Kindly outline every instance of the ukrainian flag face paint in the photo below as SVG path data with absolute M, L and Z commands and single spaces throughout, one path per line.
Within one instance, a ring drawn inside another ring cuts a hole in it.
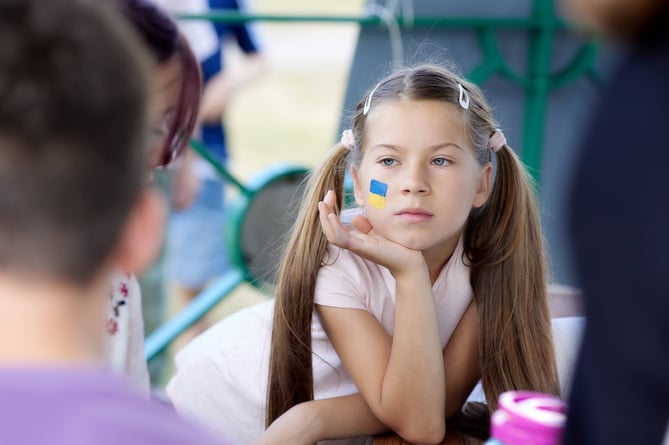
M 378 180 L 372 179 L 370 183 L 369 199 L 368 200 L 370 205 L 378 209 L 383 209 L 386 205 L 386 196 L 388 185 Z

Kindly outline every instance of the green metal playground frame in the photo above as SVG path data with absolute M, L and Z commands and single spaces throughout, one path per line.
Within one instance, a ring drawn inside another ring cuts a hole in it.
M 566 86 L 582 76 L 588 76 L 599 82 L 601 78 L 594 64 L 599 50 L 599 42 L 593 40 L 584 42 L 570 62 L 558 72 L 551 73 L 551 62 L 554 36 L 558 32 L 564 32 L 572 27 L 554 14 L 554 0 L 533 0 L 530 15 L 526 17 L 510 18 L 466 17 L 414 17 L 410 20 L 400 16 L 393 18 L 394 24 L 402 28 L 437 27 L 475 30 L 483 56 L 481 63 L 466 75 L 470 80 L 480 84 L 494 75 L 501 75 L 525 90 L 524 119 L 522 142 L 524 163 L 539 185 L 540 179 L 544 125 L 549 95 L 553 90 Z M 204 291 L 190 305 L 174 318 L 161 326 L 147 338 L 145 347 L 147 360 L 151 360 L 164 351 L 175 338 L 205 314 L 244 281 L 253 282 L 240 254 L 238 242 L 245 206 L 249 205 L 256 193 L 283 176 L 306 172 L 302 167 L 280 166 L 265 172 L 249 185 L 242 184 L 222 165 L 209 155 L 206 148 L 193 141 L 191 146 L 211 163 L 224 179 L 239 190 L 242 198 L 237 204 L 236 219 L 229 221 L 228 236 L 232 259 L 236 266 Z M 288 23 L 349 23 L 367 26 L 388 27 L 388 18 L 374 14 L 361 16 L 283 15 L 245 14 L 220 10 L 204 15 L 177 15 L 181 19 L 233 23 L 245 23 L 254 21 Z M 527 72 L 523 74 L 514 71 L 505 60 L 498 45 L 496 34 L 498 30 L 512 30 L 527 31 L 529 40 Z

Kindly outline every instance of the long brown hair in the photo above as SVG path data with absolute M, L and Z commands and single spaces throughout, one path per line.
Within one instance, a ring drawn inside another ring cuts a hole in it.
M 540 221 L 532 184 L 520 161 L 507 145 L 497 152 L 497 168 L 491 195 L 485 205 L 471 212 L 464 235 L 465 261 L 471 268 L 471 282 L 479 315 L 480 366 L 483 386 L 489 409 L 495 410 L 500 392 L 515 389 L 525 389 L 558 394 L 559 388 L 546 295 L 546 270 Z M 312 174 L 300 212 L 280 268 L 276 298 L 270 360 L 266 424 L 270 424 L 293 405 L 313 399 L 311 328 L 314 291 L 318 272 L 324 260 L 327 243 L 319 224 L 317 204 L 330 188 L 337 193 L 336 212 L 341 208 L 346 161 L 358 166 L 361 160 L 366 118 L 365 105 L 372 110 L 381 103 L 400 99 L 444 101 L 456 105 L 462 114 L 465 129 L 478 161 L 483 166 L 492 160 L 488 143 L 497 125 L 479 89 L 447 69 L 432 65 L 400 70 L 384 79 L 358 103 L 353 120 L 354 147 L 350 152 L 338 143 L 321 166 Z M 466 110 L 458 104 L 460 93 L 460 84 L 469 98 L 469 106 Z

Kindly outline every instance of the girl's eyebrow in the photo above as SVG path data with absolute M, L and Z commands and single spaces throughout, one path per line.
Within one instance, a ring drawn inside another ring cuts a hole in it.
M 433 152 L 446 147 L 451 146 L 455 147 L 460 150 L 464 151 L 464 149 L 459 145 L 453 142 L 445 142 L 426 147 L 427 151 Z M 373 145 L 370 149 L 379 149 L 383 148 L 390 149 L 394 151 L 401 151 L 402 147 L 397 145 L 380 143 L 382 144 Z
M 439 149 L 448 147 L 449 146 L 453 146 L 460 150 L 464 150 L 461 146 L 456 143 L 452 142 L 444 142 L 446 143 L 442 143 L 431 146 L 428 147 L 428 150 L 433 151 L 435 151 Z

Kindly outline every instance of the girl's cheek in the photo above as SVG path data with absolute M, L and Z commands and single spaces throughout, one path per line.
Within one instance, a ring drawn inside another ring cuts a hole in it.
M 386 198 L 388 187 L 386 183 L 380 180 L 376 179 L 371 179 L 369 186 L 369 191 L 367 197 L 368 205 L 377 209 L 384 209 L 386 205 Z

